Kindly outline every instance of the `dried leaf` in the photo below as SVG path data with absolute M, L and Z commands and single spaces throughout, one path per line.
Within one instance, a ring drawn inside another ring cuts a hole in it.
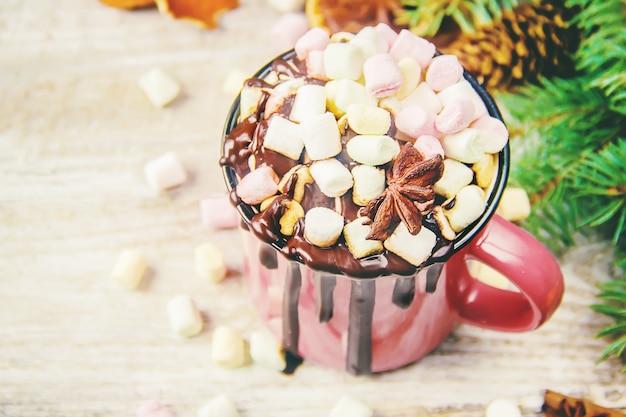
M 618 410 L 602 407 L 587 400 L 572 397 L 547 390 L 544 397 L 544 403 L 542 407 L 543 413 L 549 417 L 626 417 L 626 414 Z
M 155 0 L 98 0 L 102 3 L 108 6 L 117 8 L 122 9 L 130 10 L 140 8 L 150 7 L 155 5 Z
M 211 29 L 217 27 L 219 16 L 223 13 L 239 6 L 239 0 L 156 0 L 156 3 L 161 13 L 166 14 L 176 19 L 187 20 L 204 28 Z

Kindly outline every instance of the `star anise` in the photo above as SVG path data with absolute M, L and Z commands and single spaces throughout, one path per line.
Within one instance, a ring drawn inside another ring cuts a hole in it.
M 373 220 L 372 228 L 366 239 L 373 240 L 385 240 L 390 236 L 401 221 L 405 224 L 410 233 L 414 235 L 421 231 L 422 221 L 422 214 L 416 204 L 425 203 L 434 200 L 435 194 L 433 188 L 434 183 L 440 179 L 443 173 L 443 160 L 441 156 L 437 155 L 428 159 L 424 158 L 423 154 L 410 143 L 406 143 L 402 148 L 391 168 L 386 171 L 387 187 L 384 192 L 369 203 L 361 213 Z

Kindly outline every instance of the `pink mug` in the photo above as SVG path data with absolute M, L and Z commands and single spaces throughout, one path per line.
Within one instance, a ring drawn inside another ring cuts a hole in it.
M 244 220 L 245 282 L 259 315 L 282 344 L 286 352 L 311 362 L 360 374 L 388 371 L 414 362 L 436 348 L 460 322 L 501 331 L 521 332 L 536 329 L 552 315 L 560 303 L 564 289 L 563 277 L 559 265 L 548 249 L 524 230 L 494 214 L 507 180 L 510 156 L 508 145 L 498 154 L 498 172 L 482 216 L 456 237 L 449 251 L 442 254 L 435 253 L 424 266 L 411 276 L 387 275 L 371 278 L 358 278 L 315 270 L 300 262 L 289 259 L 281 254 L 282 242 L 265 243 L 245 229 L 252 214 L 250 207 L 242 203 L 238 207 Z M 517 289 L 510 291 L 489 286 L 472 276 L 468 265 L 470 261 L 478 261 L 502 273 Z M 483 99 L 491 116 L 501 118 L 495 103 L 483 87 L 466 72 L 464 76 Z M 235 128 L 239 114 L 238 99 L 230 111 L 224 132 L 224 139 Z M 228 190 L 233 191 L 238 181 L 231 167 L 224 166 L 224 174 Z M 270 63 L 255 75 L 261 78 L 269 71 Z

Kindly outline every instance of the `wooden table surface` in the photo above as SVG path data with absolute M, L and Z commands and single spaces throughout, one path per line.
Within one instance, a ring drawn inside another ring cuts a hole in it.
M 508 334 L 462 326 L 429 356 L 407 368 L 377 376 L 354 376 L 305 363 L 292 377 L 252 366 L 235 370 L 220 369 L 210 361 L 210 334 L 215 325 L 227 324 L 245 332 L 261 328 L 241 281 L 242 262 L 238 231 L 211 231 L 201 227 L 198 200 L 225 190 L 217 163 L 222 125 L 233 97 L 222 88 L 229 70 L 238 68 L 251 73 L 279 52 L 272 43 L 268 31 L 280 15 L 259 0 L 242 1 L 242 7 L 223 16 L 220 29 L 211 32 L 160 15 L 155 9 L 127 13 L 107 7 L 94 0 L 4 0 L 0 1 L 0 395 L 0 416 L 131 416 L 142 402 L 155 398 L 168 405 L 177 416 L 192 416 L 211 397 L 226 392 L 237 404 L 242 416 L 325 416 L 342 394 L 353 396 L 374 408 L 378 417 L 423 416 L 482 416 L 486 405 L 495 398 L 508 398 L 520 404 L 525 415 L 537 414 L 545 388 L 584 397 L 609 407 L 626 408 L 626 386 L 617 361 L 594 364 L 605 344 L 593 336 L 608 321 L 587 308 L 594 301 L 595 285 L 607 279 L 610 252 L 603 244 L 585 244 L 560 258 L 567 286 L 563 304 L 551 321 L 534 333 Z M 148 187 L 143 174 L 144 163 L 168 151 L 176 151 L 191 177 L 182 187 L 157 196 Z M 184 341 L 171 333 L 165 309 L 166 302 L 179 292 L 193 295 L 206 319 L 206 329 L 198 336 Z M 183 85 L 183 95 L 166 109 L 155 109 L 138 87 L 137 78 L 158 64 Z M 121 249 L 136 248 L 146 255 L 151 269 L 138 292 L 123 290 L 108 277 Z M 193 248 L 204 242 L 220 243 L 232 274 L 223 284 L 211 285 L 194 275 Z

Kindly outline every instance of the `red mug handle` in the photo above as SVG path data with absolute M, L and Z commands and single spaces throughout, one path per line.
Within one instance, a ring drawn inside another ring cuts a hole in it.
M 481 232 L 464 248 L 449 259 L 446 265 L 446 281 L 448 300 L 462 322 L 495 330 L 518 332 L 536 329 L 552 315 L 560 303 L 564 290 L 563 276 L 559 265 L 549 250 L 527 232 L 495 214 Z M 468 261 L 476 260 L 496 270 L 506 277 L 519 291 L 509 291 L 492 287 L 476 279 L 470 274 Z

